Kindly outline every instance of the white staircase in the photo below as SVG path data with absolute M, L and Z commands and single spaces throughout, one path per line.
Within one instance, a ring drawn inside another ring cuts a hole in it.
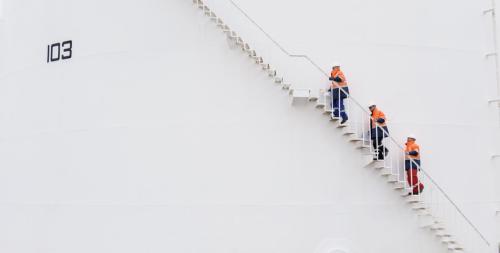
M 398 142 L 391 137 L 384 139 L 384 144 L 390 152 L 384 161 L 373 161 L 374 151 L 369 138 L 369 113 L 365 107 L 351 96 L 346 99 L 346 111 L 349 116 L 349 123 L 341 125 L 339 119 L 331 117 L 330 95 L 321 90 L 313 90 L 301 88 L 296 88 L 282 76 L 278 72 L 270 63 L 265 61 L 248 43 L 233 30 L 205 4 L 204 0 L 192 0 L 194 5 L 201 10 L 223 31 L 231 42 L 240 48 L 243 53 L 255 60 L 274 82 L 290 93 L 293 104 L 313 102 L 318 109 L 340 130 L 346 139 L 346 145 L 353 145 L 355 151 L 360 153 L 366 161 L 365 168 L 378 171 L 380 175 L 388 184 L 415 213 L 419 220 L 421 229 L 433 234 L 443 245 L 443 249 L 452 252 L 486 253 L 490 251 L 490 244 L 482 234 L 423 168 L 419 175 L 419 179 L 425 186 L 424 192 L 419 195 L 409 195 L 408 184 L 405 179 L 404 162 L 402 156 L 404 149 Z M 309 57 L 289 54 L 278 45 L 288 56 L 306 58 L 315 68 L 319 67 Z M 323 75 L 327 78 L 328 74 L 323 71 Z

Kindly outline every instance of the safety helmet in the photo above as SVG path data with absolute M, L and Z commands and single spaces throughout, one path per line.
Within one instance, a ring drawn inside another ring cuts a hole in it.
M 338 62 L 334 62 L 332 65 L 332 67 L 340 67 L 341 64 Z
M 416 140 L 416 138 L 415 134 L 410 134 L 406 137 L 409 138 Z
M 368 104 L 368 107 L 376 106 L 376 103 L 374 101 L 370 101 Z

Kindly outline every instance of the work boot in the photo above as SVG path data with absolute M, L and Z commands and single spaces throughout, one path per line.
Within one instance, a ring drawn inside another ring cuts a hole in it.
M 332 109 L 332 117 L 334 117 L 339 118 L 340 116 L 338 109 L 334 109 L 336 108 Z
M 419 194 L 421 194 L 423 192 L 424 188 L 423 184 L 419 183 L 418 187 L 417 185 L 416 188 L 417 191 L 415 191 Z
M 408 195 L 420 195 L 423 191 L 423 186 L 422 188 L 421 186 L 419 190 L 419 186 L 414 186 L 413 190 L 411 191 L 413 192 L 409 192 Z
M 415 191 L 413 192 L 409 192 L 408 195 L 413 196 L 419 195 L 421 192 Z
M 348 120 L 344 118 L 345 119 L 341 119 L 343 120 L 339 123 L 342 125 L 346 123 L 347 121 Z

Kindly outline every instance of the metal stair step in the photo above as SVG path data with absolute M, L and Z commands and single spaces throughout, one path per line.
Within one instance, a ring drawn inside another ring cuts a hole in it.
M 437 222 L 431 226 L 431 230 L 444 230 L 445 228 L 444 224 L 441 223 L 441 222 Z
M 244 42 L 242 38 L 238 36 L 236 39 L 236 44 L 239 45 L 244 45 Z
M 221 18 L 217 18 L 217 21 L 216 22 L 218 27 L 223 27 L 224 25 L 224 23 L 222 19 Z
M 369 145 L 367 145 L 363 142 L 358 142 L 356 148 L 359 149 L 369 149 L 372 147 Z M 377 161 L 372 161 L 375 162 Z
M 410 188 L 406 188 L 406 187 L 400 191 L 400 196 L 404 197 L 404 198 L 408 197 L 408 193 L 412 190 Z
M 406 195 L 405 200 L 409 203 L 416 203 L 420 202 L 420 197 L 417 195 Z
M 315 101 L 319 101 L 320 95 L 320 90 L 315 89 L 311 89 L 313 90 L 310 90 L 310 94 L 309 101 L 311 102 Z
M 373 162 L 373 166 L 371 166 L 375 169 L 381 169 L 379 170 L 385 169 L 389 169 L 390 171 L 390 169 L 386 167 L 383 161 L 373 160 L 372 158 Z
M 277 71 L 272 69 L 269 69 L 268 72 L 269 77 L 275 77 L 277 75 Z
M 320 102 L 319 99 L 316 105 L 316 108 L 323 108 L 325 106 L 324 102 Z
M 327 114 L 331 114 L 333 111 L 331 107 L 330 106 L 326 106 L 325 104 L 324 108 L 324 112 L 322 113 Z
M 381 176 L 385 176 L 389 177 L 389 176 L 393 175 L 392 170 L 392 169 L 384 167 L 382 168 L 380 168 L 380 174 Z
M 294 104 L 300 102 L 307 102 L 309 97 L 309 89 L 290 89 L 290 90 L 292 97 L 292 104 Z
M 456 242 L 452 243 L 449 243 L 448 245 L 448 249 L 450 250 L 454 250 L 455 252 L 459 251 L 463 251 L 464 249 L 463 247 Z
M 341 119 L 338 117 L 330 116 L 330 121 L 337 121 Z
M 455 244 L 456 242 L 455 238 L 452 236 L 448 236 L 450 237 L 443 237 L 441 238 L 441 242 L 449 244 Z
M 447 237 L 451 236 L 451 234 L 445 230 L 437 230 L 435 233 L 436 236 L 441 237 Z
M 361 142 L 361 144 L 364 140 L 363 138 L 356 136 L 350 136 L 349 141 L 352 142 Z
M 419 227 L 422 228 L 427 228 L 431 226 L 434 222 L 434 218 L 430 213 L 429 211 L 424 209 L 425 210 L 415 210 L 417 211 Z
M 399 182 L 399 179 L 397 175 L 389 175 L 387 181 L 389 183 L 393 183 L 395 184 Z
M 414 210 L 426 210 L 427 208 L 425 204 L 425 203 L 420 202 L 418 203 L 412 203 L 411 209 L 412 208 Z
M 427 227 L 430 227 L 433 223 L 434 225 L 435 219 L 435 217 L 431 214 L 429 210 L 421 210 L 417 212 L 417 215 L 420 217 L 427 217 L 432 220 L 431 221 L 430 224 L 427 225 Z
M 339 123 L 337 126 L 337 128 L 347 128 L 349 125 L 347 123 L 341 124 Z
M 343 128 L 342 130 L 342 134 L 345 135 L 354 135 L 356 134 L 356 130 L 352 128 Z
M 396 190 L 401 190 L 405 189 L 405 183 L 401 182 L 396 182 L 395 184 L 394 182 L 393 189 Z
M 367 164 L 363 167 L 374 169 L 381 170 L 385 168 L 385 165 L 379 161 L 374 161 L 373 158 L 373 154 L 366 154 Z
M 317 94 L 310 93 L 309 101 L 312 102 L 319 100 L 318 99 Z

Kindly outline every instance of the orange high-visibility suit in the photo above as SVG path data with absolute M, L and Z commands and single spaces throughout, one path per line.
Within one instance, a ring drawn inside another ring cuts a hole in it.
M 412 188 L 412 192 L 410 194 L 418 195 L 424 190 L 424 186 L 419 180 L 418 176 L 418 172 L 420 169 L 420 147 L 414 142 L 416 141 L 411 140 L 406 143 L 405 154 L 405 169 L 407 173 L 407 180 L 410 187 Z
M 348 97 L 349 93 L 349 89 L 347 86 L 347 82 L 344 73 L 338 67 L 331 71 L 330 79 L 332 82 L 330 86 L 331 93 L 331 97 L 332 117 L 342 117 L 342 123 L 344 123 L 348 120 L 348 116 L 345 110 L 344 100 Z
M 390 150 L 384 147 L 383 143 L 383 139 L 388 136 L 388 130 L 386 122 L 386 116 L 377 106 L 372 112 L 370 120 L 371 136 L 372 143 L 374 150 L 376 153 L 376 157 L 373 159 L 379 160 L 383 160 Z

